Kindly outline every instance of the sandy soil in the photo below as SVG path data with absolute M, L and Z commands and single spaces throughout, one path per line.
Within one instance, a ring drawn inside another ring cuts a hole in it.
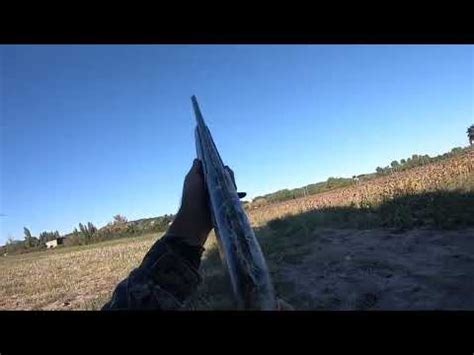
M 305 256 L 299 263 L 292 265 L 282 265 L 284 278 L 295 285 L 295 294 L 300 295 L 294 301 L 303 309 L 352 310 L 474 310 L 474 229 L 456 231 L 422 230 L 407 231 L 402 234 L 385 230 L 328 230 L 320 231 L 318 236 L 311 246 L 312 252 Z

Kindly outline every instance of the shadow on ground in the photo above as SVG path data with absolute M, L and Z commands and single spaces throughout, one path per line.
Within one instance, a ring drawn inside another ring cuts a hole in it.
M 388 309 L 398 310 L 433 309 L 474 309 L 474 257 L 474 193 L 453 191 L 401 196 L 377 205 L 366 204 L 363 208 L 349 207 L 338 207 L 322 209 L 276 219 L 255 230 L 266 258 L 276 290 L 279 296 L 288 301 L 297 309 L 335 310 Z M 217 248 L 209 251 L 201 267 L 204 281 L 197 295 L 190 303 L 190 309 L 230 309 L 234 307 L 228 278 L 220 260 Z

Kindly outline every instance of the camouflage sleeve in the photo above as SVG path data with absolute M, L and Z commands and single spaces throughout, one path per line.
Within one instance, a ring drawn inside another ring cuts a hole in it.
M 167 234 L 153 245 L 144 258 L 140 266 L 132 271 L 129 276 L 118 284 L 109 302 L 101 310 L 140 310 L 144 309 L 167 310 L 176 310 L 181 308 L 186 299 L 193 293 L 201 281 L 201 277 L 198 271 L 203 248 L 191 246 L 182 242 L 180 238 L 173 235 Z

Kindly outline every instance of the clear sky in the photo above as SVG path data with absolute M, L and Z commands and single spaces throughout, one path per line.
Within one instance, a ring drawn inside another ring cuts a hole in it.
M 466 129 L 474 120 L 474 47 L 470 46 L 112 46 L 0 46 L 0 90 L 1 168 L 0 245 L 10 236 L 23 240 L 23 226 L 29 227 L 34 236 L 47 229 L 68 233 L 80 222 L 90 221 L 98 226 L 104 225 L 118 212 L 132 220 L 177 212 L 183 179 L 195 156 L 194 129 L 195 125 L 190 96 L 196 93 L 204 116 L 225 162 L 234 169 L 239 190 L 248 192 L 250 198 L 284 188 L 292 188 L 334 177 L 345 177 L 374 171 L 376 167 L 388 165 L 391 161 L 417 154 L 435 155 L 467 144 Z

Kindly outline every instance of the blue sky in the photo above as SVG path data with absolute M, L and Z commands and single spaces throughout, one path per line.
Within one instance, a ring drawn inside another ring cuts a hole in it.
M 239 189 L 248 192 L 250 198 L 284 188 L 291 188 L 327 179 L 331 176 L 348 176 L 373 171 L 378 166 L 387 165 L 393 160 L 417 154 L 435 155 L 467 144 L 466 127 L 473 123 L 474 101 L 474 57 L 473 46 L 108 46 L 0 46 L 0 165 L 1 173 L 0 244 L 10 237 L 23 239 L 23 226 L 29 227 L 35 236 L 45 230 L 71 231 L 79 222 L 90 221 L 99 226 L 108 223 L 117 212 L 134 219 L 177 212 L 183 179 L 195 156 L 194 125 L 190 96 L 196 93 L 205 118 L 225 162 L 233 168 Z

